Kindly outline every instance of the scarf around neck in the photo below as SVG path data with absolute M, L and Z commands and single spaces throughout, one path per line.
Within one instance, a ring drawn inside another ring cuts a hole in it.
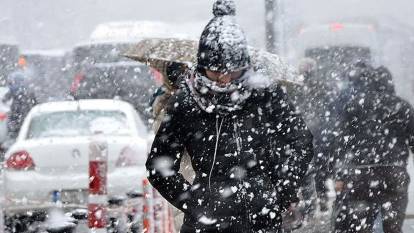
M 242 109 L 244 104 L 251 94 L 251 88 L 246 83 L 254 71 L 248 70 L 238 79 L 230 83 L 223 86 L 209 79 L 198 72 L 194 72 L 185 80 L 190 90 L 192 97 L 202 110 L 208 113 L 212 113 L 227 114 Z

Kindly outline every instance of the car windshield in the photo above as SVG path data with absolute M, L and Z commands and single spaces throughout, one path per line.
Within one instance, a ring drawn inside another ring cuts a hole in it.
M 97 132 L 101 132 L 106 135 L 117 136 L 132 136 L 131 128 L 128 125 L 126 116 L 123 112 L 114 111 L 84 110 L 82 111 L 69 111 L 61 112 L 43 113 L 32 118 L 27 136 L 28 139 L 54 137 L 67 137 L 86 136 L 90 136 Z

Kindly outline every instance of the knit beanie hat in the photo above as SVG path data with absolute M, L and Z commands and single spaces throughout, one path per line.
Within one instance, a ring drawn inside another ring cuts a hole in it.
M 206 26 L 200 38 L 197 59 L 197 68 L 200 70 L 209 70 L 217 72 L 225 73 L 243 70 L 250 68 L 251 63 L 246 40 L 244 33 L 241 28 L 236 22 L 235 18 L 236 12 L 234 0 L 216 0 L 213 6 L 213 11 L 214 17 Z

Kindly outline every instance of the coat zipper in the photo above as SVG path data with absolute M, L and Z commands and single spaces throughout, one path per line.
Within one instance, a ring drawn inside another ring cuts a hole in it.
M 243 143 L 241 135 L 240 135 L 238 123 L 239 123 L 237 119 L 235 119 L 234 126 L 234 130 L 236 139 L 237 151 L 238 156 L 241 156 L 242 149 L 243 147 Z M 248 210 L 247 200 L 247 190 L 245 186 L 243 179 L 241 182 L 241 186 L 242 190 L 241 190 L 243 201 L 243 205 L 244 203 L 245 210 Z M 243 223 L 245 230 L 249 230 L 250 217 L 247 211 L 246 212 L 245 216 L 246 220 L 247 221 L 243 221 Z
M 213 162 L 210 171 L 208 180 L 208 184 L 210 193 L 211 193 L 211 180 L 212 172 L 213 172 L 216 160 L 217 153 L 219 140 L 222 127 L 222 125 L 224 121 L 224 116 L 221 120 L 220 125 L 219 124 L 219 116 L 217 116 L 216 119 L 216 140 L 214 153 Z

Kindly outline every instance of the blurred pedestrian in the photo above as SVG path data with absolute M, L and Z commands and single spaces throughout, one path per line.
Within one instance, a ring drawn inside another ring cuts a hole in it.
M 286 94 L 280 86 L 260 85 L 252 69 L 244 33 L 235 21 L 235 3 L 230 0 L 216 0 L 213 9 L 214 17 L 205 28 L 200 38 L 196 69 L 188 73 L 185 85 L 173 95 L 166 107 L 166 113 L 155 137 L 151 151 L 146 164 L 150 181 L 162 196 L 185 214 L 181 233 L 197 232 L 281 232 L 281 213 L 297 200 L 297 189 L 313 155 L 312 136 L 301 118 L 287 99 Z M 188 152 L 195 172 L 195 178 L 193 183 L 188 182 L 179 171 L 184 150 Z M 266 79 L 263 83 L 269 83 Z
M 335 185 L 337 196 L 336 204 L 333 214 L 335 233 L 372 232 L 375 219 L 381 215 L 384 232 L 391 233 L 401 233 L 407 205 L 409 177 L 406 167 L 410 149 L 414 150 L 414 109 L 405 101 L 397 96 L 393 87 L 391 74 L 384 66 L 376 69 L 365 63 L 358 63 L 350 73 L 351 89 L 349 101 L 345 104 L 342 119 L 340 126 L 342 130 L 339 138 L 340 144 L 335 162 L 337 174 Z
M 7 78 L 7 86 L 9 90 L 1 101 L 5 102 L 12 101 L 8 115 L 7 125 L 8 133 L 8 139 L 14 140 L 17 136 L 25 118 L 33 106 L 34 106 L 38 103 L 34 94 L 30 89 L 27 84 L 27 73 L 23 71 L 19 70 L 10 74 Z

